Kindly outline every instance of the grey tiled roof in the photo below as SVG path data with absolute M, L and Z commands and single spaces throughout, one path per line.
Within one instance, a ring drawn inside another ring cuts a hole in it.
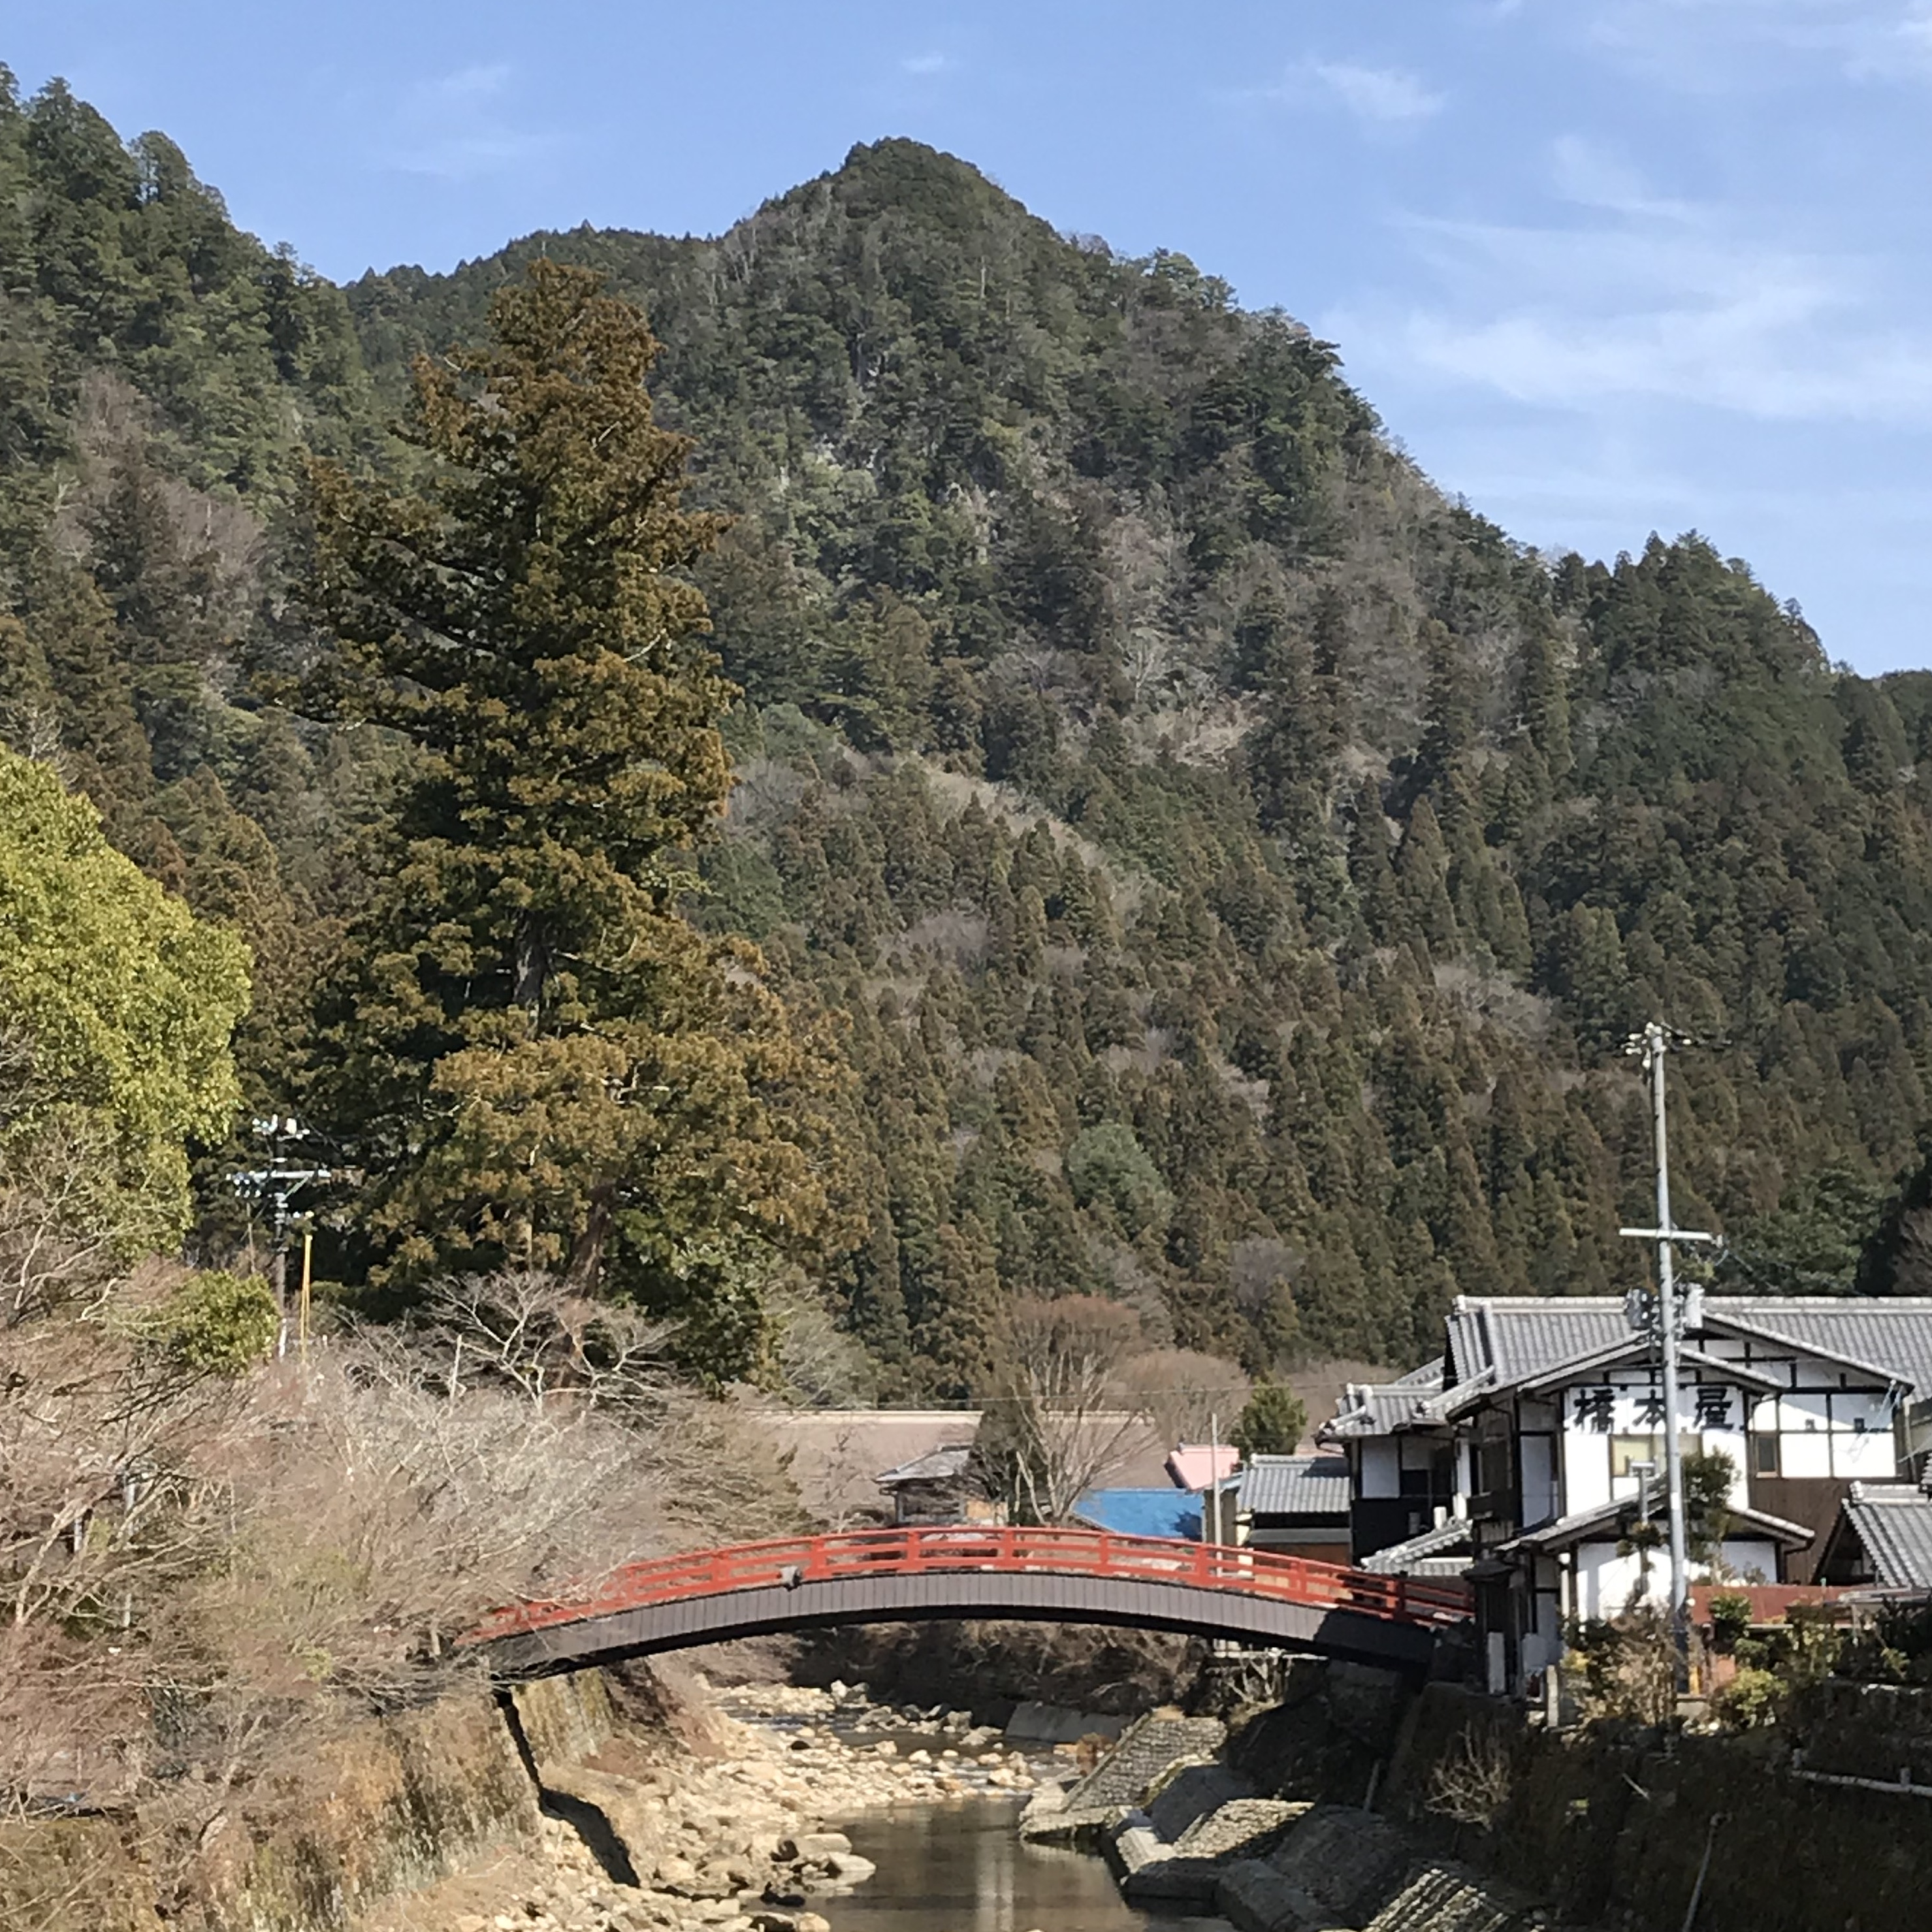
M 1351 1485 L 1347 1460 L 1339 1455 L 1256 1456 L 1241 1471 L 1238 1504 L 1244 1513 L 1268 1515 L 1332 1514 L 1346 1520 L 1350 1504 Z
M 1528 1378 L 1522 1386 L 1532 1393 L 1560 1384 L 1564 1380 L 1581 1378 L 1616 1367 L 1642 1365 L 1654 1360 L 1654 1345 L 1646 1337 L 1628 1334 L 1618 1347 L 1564 1362 L 1552 1370 Z M 1784 1385 L 1778 1380 L 1739 1362 L 1717 1357 L 1687 1341 L 1680 1348 L 1679 1360 L 1684 1368 L 1694 1373 L 1716 1379 L 1726 1378 L 1764 1393 L 1774 1392 Z
M 1932 1393 L 1932 1299 L 1752 1297 L 1706 1297 L 1702 1304 L 1706 1334 L 1714 1329 L 1835 1357 L 1892 1375 L 1925 1393 Z M 1547 1372 L 1564 1364 L 1612 1349 L 1630 1337 L 1622 1302 L 1606 1298 L 1459 1298 L 1448 1318 L 1449 1382 L 1466 1384 L 1489 1372 L 1503 1387 Z
M 1603 1540 L 1604 1533 L 1620 1529 L 1624 1519 L 1634 1516 L 1636 1505 L 1631 1498 L 1618 1498 L 1539 1526 L 1499 1546 L 1502 1554 L 1520 1550 L 1559 1550 L 1584 1541 Z M 1815 1539 L 1813 1528 L 1754 1508 L 1732 1504 L 1726 1509 L 1730 1535 L 1743 1538 L 1766 1538 L 1792 1548 L 1802 1547 Z
M 1442 1361 L 1438 1358 L 1392 1383 L 1376 1384 L 1346 1384 L 1335 1414 L 1316 1431 L 1316 1442 L 1326 1444 L 1358 1436 L 1386 1435 L 1420 1421 L 1434 1420 L 1429 1406 L 1442 1392 Z
M 1916 1485 L 1884 1485 L 1854 1483 L 1842 1507 L 1871 1564 L 1874 1581 L 1882 1587 L 1932 1588 L 1932 1499 Z
M 1803 1345 L 1895 1375 L 1922 1394 L 1932 1394 L 1932 1300 L 1920 1298 L 1710 1298 L 1705 1304 L 1707 1319 Z
M 1386 1387 L 1403 1388 L 1419 1386 L 1430 1390 L 1439 1389 L 1442 1384 L 1444 1364 L 1444 1358 L 1438 1356 L 1402 1376 L 1396 1378 Z
M 1460 1575 L 1466 1569 L 1473 1554 L 1467 1521 L 1450 1516 L 1442 1523 L 1402 1542 L 1385 1548 L 1362 1558 L 1359 1567 L 1370 1572 L 1397 1575 Z
M 1459 1298 L 1448 1318 L 1449 1382 L 1468 1383 L 1490 1370 L 1503 1384 L 1512 1383 L 1576 1358 L 1595 1354 L 1627 1339 L 1630 1333 L 1622 1300 L 1604 1298 Z
M 880 1474 L 874 1480 L 881 1487 L 892 1487 L 906 1482 L 952 1480 L 964 1477 L 970 1465 L 972 1453 L 971 1444 L 944 1445 Z

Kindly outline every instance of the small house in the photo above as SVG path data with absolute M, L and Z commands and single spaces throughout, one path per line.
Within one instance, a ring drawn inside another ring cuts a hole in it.
M 1461 1565 L 1475 1588 L 1478 1631 L 1492 1689 L 1526 1688 L 1562 1656 L 1571 1620 L 1612 1616 L 1636 1600 L 1660 1601 L 1668 1586 L 1663 1534 L 1666 1417 L 1674 1406 L 1684 1456 L 1702 1456 L 1705 1480 L 1722 1471 L 1725 1490 L 1694 1536 L 1694 1572 L 1748 1582 L 1810 1585 L 1843 1504 L 1846 1554 L 1911 1511 L 1912 1396 L 1932 1390 L 1932 1301 L 1708 1295 L 1686 1294 L 1678 1390 L 1667 1402 L 1646 1298 L 1459 1297 L 1446 1318 L 1444 1356 L 1391 1382 L 1351 1386 L 1316 1440 L 1341 1452 L 1351 1472 L 1350 1546 L 1358 1563 L 1410 1575 Z
M 973 1445 L 968 1443 L 939 1446 L 879 1474 L 874 1480 L 889 1498 L 893 1523 L 907 1526 L 1001 1521 L 1003 1511 L 982 1494 L 972 1469 Z
M 1830 1584 L 1867 1586 L 1890 1591 L 1932 1592 L 1932 1498 L 1918 1483 L 1852 1483 L 1826 1544 L 1820 1571 L 1822 1580 Z
M 1234 1493 L 1239 1542 L 1258 1551 L 1344 1564 L 1350 1561 L 1352 1484 L 1349 1462 L 1343 1454 L 1319 1454 L 1308 1455 L 1256 1455 L 1241 1469 Z

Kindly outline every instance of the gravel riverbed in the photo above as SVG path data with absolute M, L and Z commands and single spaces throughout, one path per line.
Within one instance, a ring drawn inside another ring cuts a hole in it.
M 864 1882 L 874 1867 L 855 1853 L 833 1822 L 884 1808 L 958 1801 L 1034 1790 L 1051 1766 L 1004 1746 L 998 1732 L 973 1727 L 966 1712 L 879 1706 L 854 1689 L 760 1685 L 712 1691 L 701 1750 L 609 1752 L 590 1761 L 578 1781 L 620 1826 L 622 1852 L 638 1882 L 619 1882 L 572 1823 L 546 1816 L 540 1847 L 513 1850 L 424 1891 L 394 1900 L 358 1923 L 357 1932 L 830 1932 L 813 1903 Z

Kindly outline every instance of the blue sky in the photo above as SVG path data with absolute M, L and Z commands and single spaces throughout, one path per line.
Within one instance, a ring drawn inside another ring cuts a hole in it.
M 340 278 L 402 260 L 442 268 L 534 227 L 592 223 L 712 232 L 868 139 L 907 134 L 971 159 L 1048 220 L 1134 252 L 1172 247 L 1232 281 L 1244 303 L 1286 308 L 1341 344 L 1351 374 L 1425 469 L 1526 542 L 1606 555 L 1694 526 L 1807 610 L 1833 656 L 1872 671 L 1932 660 L 1932 0 L 1195 0 L 1192 5 L 985 0 L 956 7 L 847 0 L 710 0 L 708 4 L 346 0 L 304 9 L 236 0 L 74 0 L 29 7 L 0 6 L 0 55 L 29 89 L 58 73 L 129 134 L 158 126 L 176 137 L 244 224 Z

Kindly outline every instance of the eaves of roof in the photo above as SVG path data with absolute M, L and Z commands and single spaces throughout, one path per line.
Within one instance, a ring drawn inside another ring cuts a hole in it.
M 1886 1588 L 1924 1588 L 1932 1586 L 1932 1499 L 1916 1485 L 1889 1485 L 1854 1483 L 1841 1508 L 1870 1562 L 1876 1583 Z
M 880 1487 L 894 1487 L 903 1483 L 958 1480 L 966 1474 L 970 1465 L 972 1444 L 943 1445 L 928 1450 L 911 1460 L 880 1473 L 873 1480 Z
M 1413 1538 L 1362 1558 L 1359 1567 L 1373 1574 L 1423 1574 L 1418 1567 L 1426 1564 L 1433 1566 L 1427 1574 L 1460 1573 L 1469 1558 L 1466 1553 L 1453 1565 L 1449 1559 L 1471 1549 L 1471 1534 L 1468 1522 L 1453 1516 Z
M 1408 1382 L 1388 1384 L 1348 1384 L 1337 1413 L 1319 1426 L 1314 1437 L 1318 1444 L 1337 1442 L 1360 1436 L 1388 1435 L 1406 1429 L 1439 1426 L 1444 1419 L 1442 1406 L 1447 1393 L 1420 1383 Z
M 1577 1512 L 1525 1532 L 1496 1546 L 1500 1554 L 1524 1550 L 1541 1552 L 1558 1550 L 1588 1540 L 1601 1540 L 1600 1532 L 1615 1527 L 1636 1507 L 1630 1498 L 1618 1498 L 1588 1510 Z M 1790 1548 L 1801 1548 L 1814 1540 L 1814 1532 L 1810 1528 L 1747 1506 L 1732 1505 L 1725 1512 L 1732 1528 L 1746 1528 Z
M 1646 1337 L 1633 1335 L 1627 1342 L 1563 1364 L 1516 1385 L 1526 1394 L 1540 1394 L 1560 1387 L 1582 1375 L 1647 1360 L 1654 1354 L 1654 1345 Z M 1695 1348 L 1684 1347 L 1679 1350 L 1679 1361 L 1687 1366 L 1766 1394 L 1776 1393 L 1782 1384 L 1744 1364 L 1726 1360 Z
M 1764 1323 L 1725 1312 L 1712 1312 L 1707 1302 L 1704 1325 L 1742 1339 L 1768 1342 L 1808 1358 L 1828 1363 L 1841 1369 L 1850 1370 L 1887 1383 L 1911 1387 L 1911 1378 L 1894 1368 L 1887 1368 L 1832 1349 L 1819 1342 L 1779 1330 Z

